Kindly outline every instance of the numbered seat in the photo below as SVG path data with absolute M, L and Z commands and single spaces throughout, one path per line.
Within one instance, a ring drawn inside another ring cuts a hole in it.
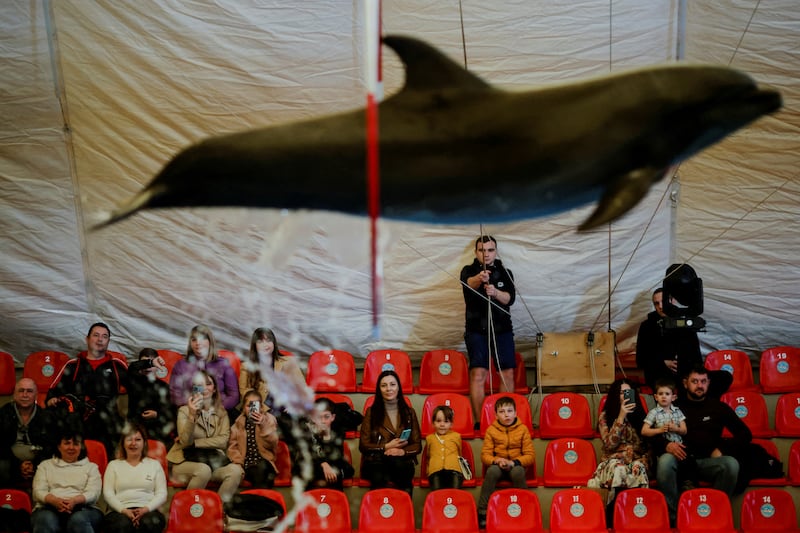
M 419 385 L 416 392 L 420 394 L 432 394 L 445 392 L 463 394 L 469 394 L 469 379 L 468 360 L 464 353 L 458 351 L 441 349 L 426 352 L 423 356 L 420 367 L 419 376 Z
M 722 395 L 720 399 L 734 410 L 739 418 L 746 424 L 751 431 L 754 437 L 761 438 L 772 438 L 775 434 L 769 423 L 769 415 L 767 409 L 766 403 L 762 394 L 750 391 L 740 391 L 736 392 L 727 392 Z M 726 428 L 723 432 L 723 437 L 730 437 L 731 435 Z
M 790 483 L 789 482 L 786 476 L 775 478 L 752 478 L 749 482 L 749 486 L 764 487 L 773 487 L 784 486 Z M 769 455 L 779 461 L 780 461 L 781 456 L 777 446 L 772 440 L 760 438 L 753 438 L 751 443 L 760 445 Z
M 420 422 L 421 432 L 424 437 L 435 432 L 435 429 L 432 420 L 433 411 L 437 406 L 444 405 L 452 408 L 454 412 L 453 424 L 451 429 L 460 434 L 462 439 L 468 439 L 473 438 L 474 434 L 472 418 L 472 409 L 470 401 L 468 397 L 457 393 L 437 393 L 427 396 L 424 402 Z
M 356 533 L 407 533 L 415 531 L 414 508 L 410 495 L 406 491 L 390 488 L 382 488 L 367 492 L 362 499 L 359 514 L 359 524 Z
M 23 510 L 29 513 L 32 511 L 32 504 L 31 499 L 28 493 L 22 490 L 7 488 L 0 488 L 0 507 L 18 510 Z
M 307 368 L 306 383 L 316 392 L 340 392 L 349 393 L 357 391 L 356 375 L 354 359 L 351 353 L 341 350 L 328 349 L 315 352 L 310 355 Z
M 751 391 L 760 392 L 761 388 L 755 383 L 750 359 L 745 352 L 737 350 L 719 350 L 711 352 L 707 355 L 704 363 L 705 368 L 709 370 L 723 370 L 732 374 L 733 380 L 728 390 L 732 392 L 735 391 Z
M 677 508 L 677 528 L 682 533 L 736 533 L 734 526 L 730 501 L 724 492 L 710 488 L 699 488 L 683 492 L 680 496 Z
M 766 394 L 778 394 L 790 392 L 800 392 L 800 348 L 792 346 L 778 346 L 763 351 L 760 358 L 759 371 L 761 390 Z
M 216 492 L 205 489 L 184 489 L 175 493 L 171 501 L 167 528 L 166 533 L 221 533 L 223 529 L 223 511 L 221 499 Z
M 484 400 L 481 411 L 480 426 L 480 437 L 484 436 L 488 427 L 493 423 L 496 417 L 495 408 L 495 402 L 500 398 L 504 396 L 510 397 L 514 400 L 516 407 L 517 417 L 523 425 L 527 427 L 532 438 L 534 434 L 531 409 L 529 402 L 527 397 L 516 393 L 498 393 L 487 396 Z
M 795 504 L 791 495 L 784 489 L 762 488 L 749 491 L 744 495 L 740 516 L 740 528 L 743 533 L 771 533 L 776 532 L 787 533 L 798 532 Z
M 781 437 L 796 438 L 800 437 L 800 392 L 782 394 L 777 400 L 775 414 L 775 426 L 776 436 Z
M 469 492 L 459 489 L 441 489 L 436 491 L 429 492 L 426 497 L 423 509 L 421 533 L 478 533 L 477 511 L 474 498 Z
M 524 361 L 520 353 L 516 351 L 515 356 L 516 365 L 514 372 L 514 380 L 513 389 L 516 394 L 526 394 L 531 391 L 527 384 L 527 372 Z M 500 388 L 501 378 L 494 360 L 490 360 L 490 372 L 485 383 L 485 393 L 492 394 L 498 392 Z
M 592 477 L 597 466 L 596 452 L 591 442 L 583 439 L 567 438 L 562 438 L 549 441 L 545 451 L 543 483 L 547 487 L 570 487 L 586 485 L 587 481 Z
M 479 478 L 477 474 L 473 451 L 471 445 L 462 439 L 461 448 L 461 455 L 468 463 L 473 474 L 472 480 L 463 480 L 462 488 L 471 488 L 479 485 Z M 427 489 L 430 485 L 428 478 L 428 460 L 427 445 L 421 454 L 420 467 L 420 477 L 414 479 L 414 484 Z
M 297 514 L 294 531 L 299 532 L 351 533 L 351 526 L 349 502 L 347 496 L 342 492 L 330 489 L 313 489 L 304 493 L 310 500 L 309 504 L 302 508 Z
M 800 440 L 795 440 L 790 447 L 789 456 L 788 477 L 788 484 L 792 486 L 800 486 Z
M 492 493 L 487 506 L 486 525 L 485 533 L 540 533 L 545 531 L 542 525 L 542 518 L 539 499 L 534 492 L 516 488 L 499 489 Z
M 37 403 L 43 405 L 49 389 L 59 374 L 64 365 L 70 358 L 66 353 L 55 351 L 39 351 L 29 354 L 24 363 L 23 372 L 23 377 L 32 379 L 36 383 L 38 391 Z
M 6 352 L 0 352 L 0 395 L 11 395 L 13 394 L 16 382 L 16 375 L 15 364 L 13 356 Z
M 233 351 L 220 349 L 218 352 L 219 357 L 227 360 L 233 369 L 237 379 L 239 378 L 241 370 L 241 360 L 237 354 Z
M 618 493 L 614 505 L 613 525 L 615 533 L 636 533 L 640 532 L 655 533 L 671 533 L 667 504 L 663 495 L 660 491 L 650 488 L 631 488 Z
M 374 393 L 376 389 L 378 376 L 384 371 L 388 370 L 392 370 L 397 373 L 403 393 L 408 395 L 414 393 L 412 367 L 409 355 L 404 351 L 392 349 L 384 349 L 370 352 L 366 357 L 364 366 L 362 383 L 359 389 L 360 392 L 369 393 Z
M 98 467 L 101 477 L 104 475 L 108 462 L 108 455 L 105 447 L 103 443 L 99 441 L 91 439 L 84 439 L 84 443 L 89 461 L 95 463 Z
M 178 361 L 184 358 L 183 354 L 173 350 L 163 349 L 157 350 L 158 355 L 164 359 L 165 363 L 165 370 L 156 369 L 155 373 L 158 378 L 168 384 L 169 384 L 173 368 Z
M 575 488 L 560 490 L 553 495 L 550 512 L 550 533 L 607 533 L 605 513 L 605 505 L 599 493 L 590 489 Z
M 594 433 L 590 408 L 588 400 L 582 395 L 569 392 L 557 392 L 545 395 L 540 408 L 540 417 L 538 433 L 539 438 L 546 439 L 551 439 L 568 437 L 585 438 L 592 438 Z

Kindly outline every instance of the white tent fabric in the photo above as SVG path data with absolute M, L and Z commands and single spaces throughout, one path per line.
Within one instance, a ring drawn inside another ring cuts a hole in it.
M 399 347 L 416 354 L 438 347 L 462 348 L 463 305 L 457 272 L 472 259 L 472 242 L 481 231 L 498 237 L 500 256 L 514 272 L 521 300 L 512 308 L 519 348 L 529 356 L 536 332 L 616 329 L 621 350 L 632 350 L 639 321 L 651 310 L 649 297 L 671 262 L 689 262 L 704 280 L 708 331 L 700 335 L 704 349 L 738 348 L 754 356 L 769 346 L 800 343 L 797 312 L 800 212 L 800 88 L 800 5 L 794 0 L 699 0 L 688 3 L 685 31 L 686 60 L 734 66 L 784 93 L 784 108 L 680 166 L 674 180 L 657 183 L 643 203 L 612 227 L 580 235 L 574 230 L 592 206 L 546 218 L 501 225 L 436 226 L 380 221 L 384 275 L 380 338 L 372 338 L 368 220 L 331 213 L 243 209 L 184 209 L 147 211 L 99 232 L 87 228 L 141 189 L 178 150 L 204 137 L 352 109 L 365 102 L 363 8 L 360 1 L 212 1 L 8 0 L 0 11 L 0 310 L 0 348 L 21 360 L 33 350 L 79 351 L 88 325 L 99 319 L 111 324 L 113 349 L 132 355 L 144 346 L 185 350 L 189 329 L 198 322 L 211 325 L 220 347 L 244 352 L 254 327 L 270 325 L 285 348 L 304 355 L 329 346 L 361 355 L 376 347 Z M 679 0 L 444 1 L 384 0 L 383 32 L 418 36 L 438 46 L 491 83 L 513 90 L 674 61 L 683 35 Z M 384 48 L 385 93 L 390 94 L 403 84 L 402 65 Z

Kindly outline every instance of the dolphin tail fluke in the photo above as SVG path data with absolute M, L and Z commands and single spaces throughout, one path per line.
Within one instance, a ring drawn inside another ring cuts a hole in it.
M 162 193 L 165 188 L 162 186 L 156 186 L 154 187 L 149 187 L 138 194 L 130 201 L 127 204 L 112 212 L 107 220 L 97 223 L 91 227 L 91 231 L 95 231 L 106 227 L 127 218 L 142 209 L 149 205 L 152 199 Z
M 638 168 L 620 177 L 609 186 L 604 193 L 594 212 L 579 226 L 578 231 L 584 231 L 589 230 L 603 224 L 608 223 L 618 218 L 631 209 L 648 193 L 650 186 L 663 178 L 668 169 Z

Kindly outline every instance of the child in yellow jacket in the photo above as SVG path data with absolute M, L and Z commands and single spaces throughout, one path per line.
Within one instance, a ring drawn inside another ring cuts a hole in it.
M 451 429 L 453 424 L 454 412 L 450 406 L 440 405 L 434 408 L 432 415 L 432 421 L 435 431 L 426 437 L 427 472 L 431 490 L 436 490 L 444 488 L 461 488 L 463 483 L 463 476 L 460 469 L 459 460 L 462 444 L 461 435 Z
M 482 463 L 487 466 L 478 503 L 479 526 L 485 527 L 486 511 L 489 499 L 496 486 L 497 482 L 503 479 L 510 480 L 515 488 L 526 488 L 526 469 L 535 463 L 535 452 L 532 439 L 526 426 L 518 420 L 515 401 L 512 397 L 502 396 L 495 403 L 495 409 L 496 419 L 487 429 L 484 439 L 481 454 Z

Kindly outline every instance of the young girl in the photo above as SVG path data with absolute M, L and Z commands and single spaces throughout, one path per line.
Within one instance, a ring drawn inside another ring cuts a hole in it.
M 232 462 L 241 466 L 245 473 L 245 478 L 257 488 L 272 488 L 277 474 L 277 468 L 275 462 L 279 438 L 276 419 L 271 413 L 267 412 L 260 394 L 254 390 L 249 390 L 244 395 L 242 414 L 236 420 L 231 429 L 230 440 L 228 446 L 228 456 Z
M 459 460 L 462 444 L 461 435 L 451 429 L 454 418 L 454 411 L 450 406 L 440 405 L 433 410 L 432 421 L 436 432 L 426 437 L 426 449 L 428 464 L 428 478 L 431 490 L 436 490 L 444 488 L 461 488 L 463 483 L 463 476 L 460 469 Z

